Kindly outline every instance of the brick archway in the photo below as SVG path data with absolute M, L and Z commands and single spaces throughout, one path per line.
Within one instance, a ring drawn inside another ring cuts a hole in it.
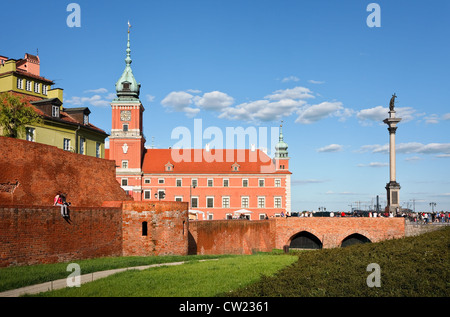
M 365 236 L 358 233 L 353 233 L 355 234 L 352 234 L 343 239 L 340 246 L 343 247 L 345 247 L 356 244 L 371 243 L 372 241 L 368 238 Z
M 289 248 L 308 249 L 322 249 L 323 247 L 322 241 L 315 235 L 307 231 L 301 231 L 292 236 L 289 240 Z

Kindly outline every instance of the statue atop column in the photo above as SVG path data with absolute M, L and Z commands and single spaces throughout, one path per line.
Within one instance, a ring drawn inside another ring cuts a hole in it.
M 395 103 L 395 98 L 397 98 L 396 94 L 394 93 L 392 96 L 391 100 L 390 101 L 389 108 L 390 106 L 390 111 L 394 111 Z

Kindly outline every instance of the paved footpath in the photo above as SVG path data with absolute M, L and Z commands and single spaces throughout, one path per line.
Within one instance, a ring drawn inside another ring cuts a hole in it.
M 60 289 L 67 287 L 67 278 L 57 280 L 16 289 L 3 292 L 0 292 L 0 297 L 18 297 L 25 294 L 34 294 Z M 81 284 L 89 282 L 112 275 L 118 273 L 129 270 L 143 270 L 154 267 L 165 266 L 173 266 L 188 263 L 185 261 L 181 262 L 175 262 L 142 266 L 123 268 L 97 272 L 81 275 Z M 199 260 L 199 262 L 208 261 L 210 260 Z

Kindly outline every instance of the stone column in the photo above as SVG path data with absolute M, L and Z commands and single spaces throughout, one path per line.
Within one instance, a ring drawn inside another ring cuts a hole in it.
M 397 127 L 396 125 L 401 121 L 401 118 L 396 118 L 395 115 L 396 112 L 393 110 L 389 110 L 389 118 L 385 119 L 383 122 L 387 124 L 390 137 L 390 145 L 389 149 L 390 159 L 390 182 L 386 184 L 387 196 L 387 203 L 389 208 L 389 212 L 395 212 L 400 209 L 400 203 L 399 196 L 400 184 L 396 180 L 396 157 L 395 138 Z

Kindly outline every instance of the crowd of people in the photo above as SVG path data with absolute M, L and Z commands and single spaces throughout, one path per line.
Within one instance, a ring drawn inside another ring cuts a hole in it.
M 436 212 L 411 212 L 399 211 L 395 213 L 391 212 L 362 211 L 344 212 L 315 212 L 306 211 L 302 212 L 293 212 L 285 216 L 290 217 L 369 217 L 373 218 L 380 217 L 402 217 L 412 222 L 425 224 L 432 223 L 450 223 L 449 212 L 440 211 Z
M 422 223 L 426 224 L 431 223 L 449 223 L 450 221 L 449 216 L 449 212 L 439 211 L 441 212 L 427 212 L 409 213 L 405 213 L 403 216 L 409 220 L 409 221 L 417 223 Z

